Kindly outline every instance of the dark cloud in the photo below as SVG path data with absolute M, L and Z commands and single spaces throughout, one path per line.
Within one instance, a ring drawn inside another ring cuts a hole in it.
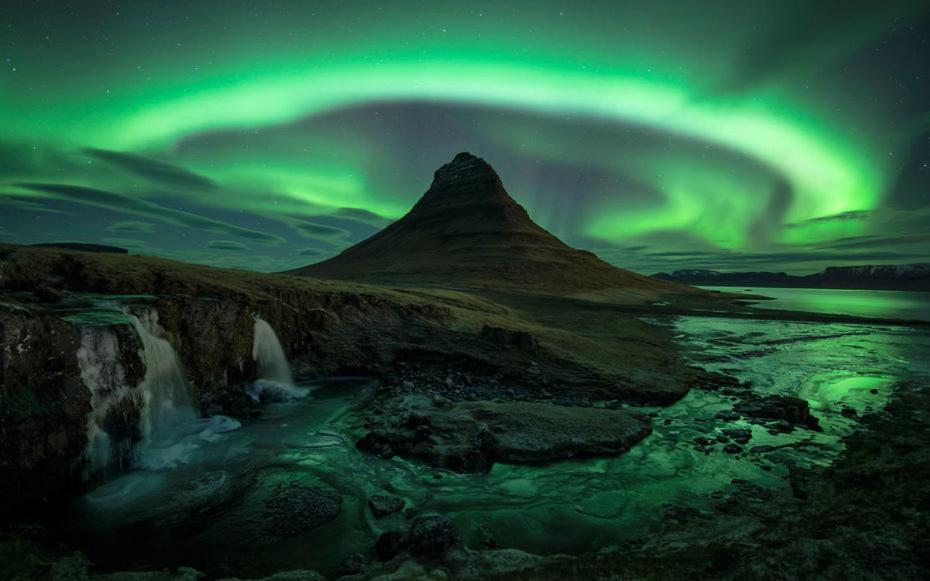
M 25 211 L 64 214 L 63 210 L 50 207 L 44 203 L 44 199 L 40 197 L 0 193 L 0 206 L 6 206 Z
M 277 244 L 284 241 L 281 237 L 263 232 L 252 230 L 192 213 L 173 209 L 145 200 L 92 188 L 62 184 L 20 183 L 19 187 L 47 194 L 55 198 L 70 201 L 75 203 L 95 206 L 115 211 L 137 215 L 178 226 L 184 226 L 218 234 L 237 237 L 265 244 Z
M 927 255 L 930 256 L 930 233 L 924 234 L 916 234 L 881 236 L 875 235 L 843 238 L 819 244 L 817 248 L 828 249 L 872 248 L 881 247 L 896 246 L 919 245 L 928 245 L 928 250 Z
M 343 218 L 347 220 L 351 220 L 378 227 L 383 227 L 389 224 L 391 220 L 383 217 L 373 212 L 359 208 L 351 208 L 345 207 L 337 210 L 333 215 L 334 217 Z
M 341 239 L 346 237 L 350 232 L 337 228 L 309 222 L 295 222 L 294 227 L 303 234 L 311 238 L 334 238 Z
M 106 230 L 112 232 L 141 233 L 154 233 L 158 230 L 155 225 L 148 222 L 136 221 L 116 221 L 107 226 Z
M 244 251 L 248 250 L 248 246 L 240 242 L 225 240 L 214 240 L 207 243 L 207 248 L 219 250 Z
M 134 154 L 93 148 L 86 148 L 81 151 L 92 157 L 112 164 L 125 170 L 160 184 L 180 188 L 205 191 L 217 189 L 217 184 L 212 180 L 182 167 Z
M 874 213 L 870 211 L 850 211 L 837 214 L 814 218 L 784 225 L 787 227 L 802 227 L 817 224 L 833 222 L 839 222 L 855 220 L 862 220 L 867 219 Z

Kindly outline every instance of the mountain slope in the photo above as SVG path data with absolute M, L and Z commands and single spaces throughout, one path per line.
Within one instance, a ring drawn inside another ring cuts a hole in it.
M 660 291 L 684 292 L 685 287 L 619 269 L 599 259 L 592 253 L 572 248 L 533 222 L 524 208 L 509 196 L 496 172 L 483 160 L 468 153 L 460 153 L 436 172 L 431 186 L 409 213 L 377 234 L 328 260 L 292 271 L 298 275 L 404 285 L 438 285 L 458 287 L 518 288 L 550 292 L 575 292 L 612 288 L 637 288 Z

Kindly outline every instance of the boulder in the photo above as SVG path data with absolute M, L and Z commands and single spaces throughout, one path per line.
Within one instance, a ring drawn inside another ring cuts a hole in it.
M 285 538 L 296 536 L 319 527 L 334 520 L 341 511 L 342 498 L 336 493 L 318 486 L 308 486 L 298 481 L 276 483 L 265 503 L 267 517 L 274 535 Z
M 649 418 L 624 411 L 584 407 L 572 407 L 533 402 L 461 402 L 439 408 L 424 398 L 406 398 L 390 413 L 386 413 L 357 444 L 359 448 L 384 456 L 396 454 L 421 460 L 435 466 L 462 472 L 483 472 L 489 470 L 495 461 L 526 464 L 547 462 L 570 458 L 618 455 L 652 432 Z
M 777 431 L 790 431 L 796 426 L 804 427 L 816 431 L 821 431 L 819 423 L 815 417 L 810 414 L 810 409 L 807 401 L 796 397 L 776 395 L 758 396 L 745 399 L 733 407 L 734 412 L 743 416 L 755 423 L 765 423 L 772 422 L 777 424 Z
M 426 515 L 415 518 L 407 541 L 409 552 L 415 556 L 430 559 L 439 559 L 451 548 L 455 541 L 455 532 L 451 521 L 443 515 Z
M 403 509 L 405 505 L 404 500 L 396 497 L 380 494 L 370 496 L 368 503 L 369 507 L 376 518 L 380 518 L 387 515 L 397 512 Z

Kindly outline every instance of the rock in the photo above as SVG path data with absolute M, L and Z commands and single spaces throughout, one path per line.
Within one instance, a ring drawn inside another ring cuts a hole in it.
M 793 430 L 795 426 L 800 426 L 816 431 L 822 431 L 816 418 L 810 414 L 809 406 L 807 401 L 799 398 L 787 396 L 772 395 L 763 397 L 757 396 L 745 399 L 734 406 L 733 411 L 752 420 L 765 423 L 771 421 L 782 422 L 778 425 L 770 428 L 780 432 Z
M 557 571 L 568 571 L 573 558 L 565 555 L 552 555 L 543 557 L 514 549 L 495 549 L 478 551 L 466 549 L 454 549 L 447 554 L 445 562 L 455 572 L 454 579 L 525 579 L 568 578 L 567 574 L 558 575 Z
M 356 444 L 359 448 L 384 456 L 387 451 L 407 457 L 417 458 L 435 466 L 463 472 L 481 472 L 489 470 L 495 461 L 513 463 L 538 463 L 568 458 L 615 455 L 624 452 L 651 432 L 649 418 L 622 411 L 584 407 L 567 407 L 535 402 L 458 402 L 446 408 L 437 408 L 428 401 L 406 398 L 393 413 L 385 413 L 380 425 L 376 425 Z
M 366 565 L 366 559 L 361 553 L 354 553 L 343 559 L 339 566 L 338 572 L 338 576 L 360 575 L 364 572 Z
M 730 443 L 723 447 L 723 451 L 728 454 L 738 454 L 744 451 L 742 447 L 734 443 Z
M 403 509 L 406 502 L 402 499 L 388 495 L 376 494 L 369 498 L 368 504 L 374 516 L 378 518 L 397 512 Z
M 741 415 L 733 411 L 725 410 L 718 412 L 715 416 L 715 418 L 724 421 L 736 421 L 740 419 Z
M 734 441 L 735 443 L 743 445 L 749 442 L 752 437 L 752 429 L 732 428 L 728 429 L 723 429 L 722 433 Z
M 396 530 L 383 532 L 376 541 L 375 549 L 379 560 L 386 561 L 390 560 L 402 551 L 405 545 L 405 536 L 403 532 Z
M 853 408 L 844 405 L 840 412 L 842 416 L 852 418 L 858 415 L 857 411 Z
M 408 539 L 408 550 L 414 556 L 432 559 L 440 559 L 455 542 L 455 533 L 451 521 L 443 515 L 423 515 L 414 520 Z
M 481 331 L 481 336 L 503 346 L 514 347 L 528 351 L 534 351 L 538 346 L 538 342 L 532 334 L 524 331 L 515 331 L 487 325 L 484 325 Z
M 342 498 L 335 493 L 318 486 L 308 486 L 297 481 L 291 481 L 275 484 L 266 502 L 268 520 L 272 531 L 275 535 L 286 538 L 296 536 L 319 527 L 335 519 L 341 510 Z

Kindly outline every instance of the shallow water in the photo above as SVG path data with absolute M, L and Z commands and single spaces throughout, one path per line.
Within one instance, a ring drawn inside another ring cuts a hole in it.
M 129 568 L 189 565 L 214 574 L 260 575 L 283 569 L 310 568 L 330 573 L 346 555 L 357 552 L 370 554 L 377 535 L 407 521 L 402 513 L 375 520 L 365 505 L 369 495 L 383 491 L 404 498 L 411 513 L 438 511 L 452 518 L 464 543 L 477 547 L 492 539 L 499 545 L 540 553 L 585 551 L 615 544 L 659 528 L 668 505 L 706 509 L 731 487 L 732 479 L 744 479 L 774 490 L 785 490 L 788 465 L 828 465 L 843 450 L 839 439 L 857 427 L 858 420 L 839 414 L 844 405 L 862 414 L 881 410 L 896 387 L 909 380 L 927 381 L 930 376 L 930 334 L 918 329 L 687 317 L 674 324 L 694 363 L 735 375 L 758 393 L 796 395 L 807 399 L 825 431 L 795 430 L 792 434 L 772 435 L 763 427 L 714 419 L 716 412 L 729 409 L 735 401 L 717 392 L 693 391 L 673 406 L 655 410 L 654 433 L 626 454 L 616 458 L 559 462 L 548 466 L 496 465 L 488 475 L 460 475 L 401 460 L 380 460 L 356 451 L 349 425 L 353 407 L 363 407 L 375 386 L 367 380 L 315 382 L 307 399 L 266 406 L 262 417 L 245 421 L 240 429 L 225 432 L 222 419 L 211 429 L 209 419 L 190 421 L 161 453 L 171 460 L 158 469 L 137 469 L 104 484 L 80 500 L 62 522 L 68 537 L 106 568 Z M 327 525 L 296 536 L 282 535 L 268 512 L 265 493 L 277 483 L 297 476 L 308 485 L 321 484 L 343 495 L 341 514 Z M 744 454 L 725 454 L 720 443 L 708 455 L 696 449 L 692 439 L 735 427 L 751 428 L 753 436 Z M 749 451 L 753 446 L 802 444 L 757 454 Z
M 920 320 L 930 321 L 930 292 L 917 292 L 869 290 L 788 288 L 770 288 L 766 287 L 754 288 L 701 286 L 706 289 L 732 293 L 742 293 L 766 296 L 775 300 L 763 300 L 752 303 L 755 307 L 843 315 L 895 319 Z

